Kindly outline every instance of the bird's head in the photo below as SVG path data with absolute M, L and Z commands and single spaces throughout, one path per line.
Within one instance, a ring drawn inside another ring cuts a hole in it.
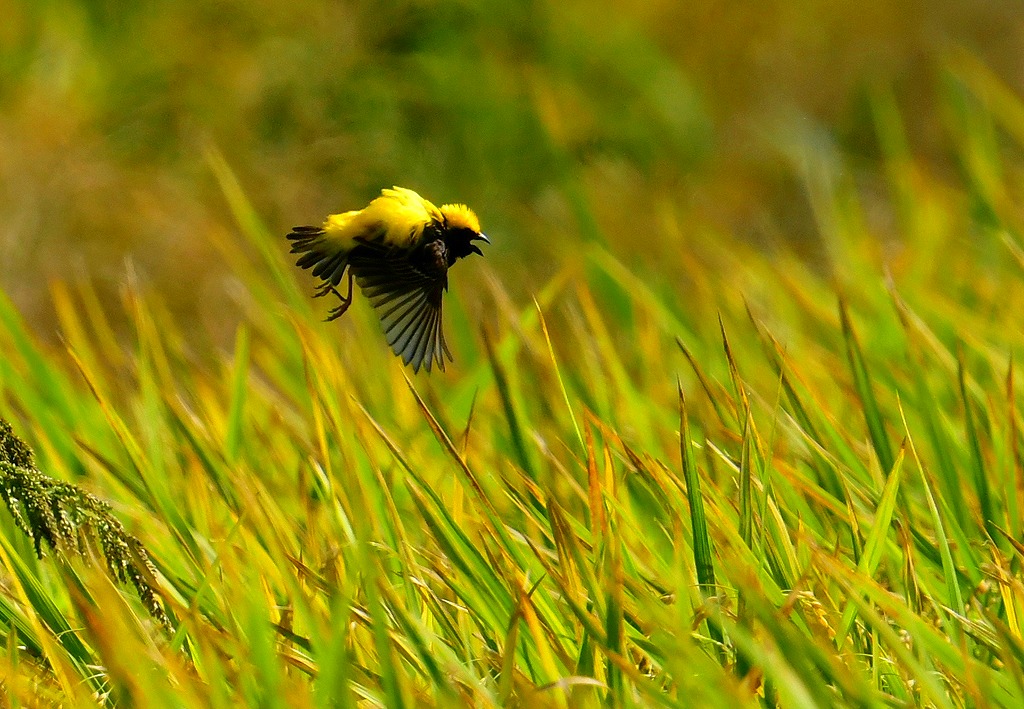
M 474 212 L 463 204 L 447 204 L 439 207 L 443 218 L 443 237 L 449 253 L 456 258 L 463 258 L 473 253 L 484 255 L 474 241 L 482 241 L 489 244 L 489 240 L 481 231 L 479 220 Z

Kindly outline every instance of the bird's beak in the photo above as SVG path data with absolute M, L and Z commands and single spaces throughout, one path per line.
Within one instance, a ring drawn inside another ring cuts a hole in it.
M 481 233 L 477 235 L 470 238 L 470 242 L 479 240 L 489 244 L 491 243 L 485 234 Z M 482 256 L 483 254 L 479 247 L 471 243 L 469 247 L 471 252 L 474 252 Z

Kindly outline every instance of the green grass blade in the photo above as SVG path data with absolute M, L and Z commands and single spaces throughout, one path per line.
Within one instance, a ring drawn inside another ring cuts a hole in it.
M 857 571 L 869 578 L 874 574 L 883 556 L 884 547 L 887 542 L 899 492 L 905 451 L 901 448 L 887 479 L 875 511 L 874 520 L 866 541 L 863 553 Z M 855 605 L 851 601 L 846 607 L 836 639 L 837 646 L 842 647 L 855 619 L 856 613 Z
M 970 453 L 971 471 L 980 508 L 984 530 L 991 540 L 1001 539 L 995 530 L 996 516 L 992 494 L 989 488 L 989 482 L 985 464 L 982 453 L 982 448 L 971 402 L 967 391 L 962 352 L 958 352 L 958 384 L 964 410 L 964 423 Z
M 883 470 L 892 470 L 895 461 L 890 442 L 885 430 L 884 418 L 877 403 L 869 374 L 864 361 L 863 354 L 853 329 L 845 303 L 841 300 L 839 305 L 842 329 L 850 368 L 854 378 L 854 384 L 872 443 L 880 464 Z

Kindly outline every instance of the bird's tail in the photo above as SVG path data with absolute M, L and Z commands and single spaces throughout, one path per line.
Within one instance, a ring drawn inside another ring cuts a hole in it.
M 286 236 L 291 242 L 291 253 L 300 255 L 296 262 L 297 266 L 304 269 L 311 269 L 312 276 L 322 278 L 329 286 L 337 286 L 341 281 L 348 262 L 348 250 L 340 248 L 330 240 L 323 228 L 312 226 L 297 226 Z

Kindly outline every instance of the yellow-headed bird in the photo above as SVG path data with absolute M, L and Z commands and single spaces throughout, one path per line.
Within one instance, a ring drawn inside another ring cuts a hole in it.
M 353 277 L 376 310 L 392 350 L 417 372 L 422 364 L 429 372 L 434 361 L 443 371 L 445 356 L 452 360 L 442 329 L 442 296 L 448 285 L 447 271 L 456 261 L 473 253 L 483 255 L 474 241 L 490 242 L 482 232 L 476 214 L 463 204 L 446 204 L 439 208 L 412 190 L 396 187 L 385 190 L 365 208 L 328 216 L 322 226 L 296 226 L 288 236 L 292 243 L 291 253 L 301 254 L 296 263 L 324 281 L 316 289 L 315 298 L 334 292 L 342 302 L 330 311 L 327 321 L 340 317 L 351 305 Z M 347 296 L 342 296 L 337 288 L 348 270 Z

